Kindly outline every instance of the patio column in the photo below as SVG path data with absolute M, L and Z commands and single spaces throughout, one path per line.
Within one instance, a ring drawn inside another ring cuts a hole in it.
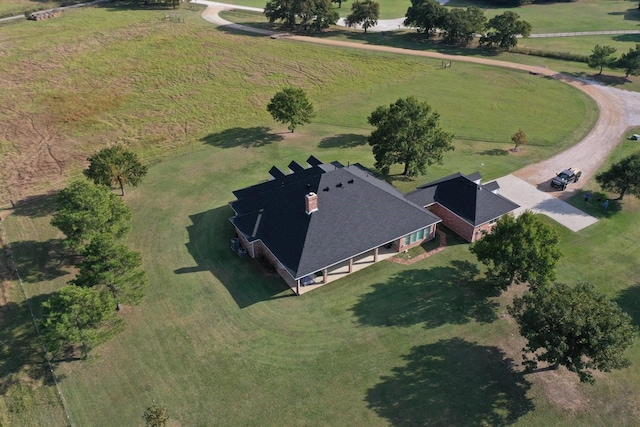
M 378 255 L 379 249 L 377 246 L 374 250 L 374 263 L 378 261 Z
M 349 267 L 348 272 L 351 273 L 353 272 L 353 258 L 350 258 L 349 261 Z
M 300 293 L 300 279 L 296 280 L 296 293 L 299 297 Z
M 326 284 L 328 279 L 328 270 L 326 267 L 323 271 L 323 284 Z

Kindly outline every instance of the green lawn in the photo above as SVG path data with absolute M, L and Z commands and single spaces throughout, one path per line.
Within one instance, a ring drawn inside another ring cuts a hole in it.
M 123 312 L 128 324 L 126 331 L 96 351 L 97 358 L 89 363 L 74 362 L 58 366 L 63 390 L 76 425 L 135 425 L 145 407 L 154 400 L 163 405 L 181 425 L 361 425 L 466 424 L 509 425 L 633 425 L 640 367 L 640 350 L 637 345 L 630 354 L 635 364 L 629 369 L 600 377 L 595 386 L 581 385 L 568 374 L 561 383 L 548 384 L 549 372 L 523 376 L 510 368 L 508 358 L 517 358 L 516 326 L 502 316 L 506 300 L 482 286 L 480 270 L 464 245 L 451 238 L 451 246 L 438 255 L 408 267 L 384 262 L 301 297 L 294 297 L 279 280 L 263 277 L 252 261 L 238 258 L 227 249 L 232 230 L 228 222 L 231 211 L 226 205 L 232 189 L 264 179 L 272 163 L 282 167 L 291 159 L 303 160 L 312 147 L 298 138 L 256 147 L 220 147 L 205 145 L 154 166 L 142 186 L 129 192 L 126 200 L 135 213 L 129 244 L 142 252 L 153 284 L 143 305 Z M 638 256 L 633 243 L 638 236 L 638 201 L 630 197 L 621 212 L 612 212 L 595 225 L 575 235 L 559 227 L 564 254 L 557 279 L 572 283 L 589 280 L 636 315 Z M 11 241 L 21 242 L 33 234 L 51 236 L 44 207 L 41 211 L 19 210 L 5 222 Z M 21 264 L 31 296 L 69 279 L 51 263 L 32 263 L 25 257 Z M 313 151 L 325 160 L 343 158 L 345 151 L 338 147 Z M 579 401 L 579 410 L 571 414 L 558 394 L 566 391 Z M 46 286 L 37 271 L 43 268 L 48 272 Z M 16 243 L 19 254 L 29 246 Z
M 152 284 L 143 305 L 121 312 L 128 325 L 123 333 L 97 350 L 93 361 L 60 363 L 56 370 L 75 426 L 141 425 L 143 409 L 154 401 L 167 408 L 176 425 L 489 425 L 633 425 L 640 368 L 638 345 L 632 351 L 633 367 L 599 379 L 595 387 L 577 384 L 574 376 L 543 373 L 524 376 L 510 366 L 521 345 L 515 326 L 504 316 L 508 295 L 499 296 L 482 285 L 481 272 L 465 245 L 451 238 L 447 250 L 409 267 L 383 262 L 301 297 L 293 297 L 282 281 L 263 276 L 252 261 L 235 257 L 228 249 L 231 191 L 264 180 L 272 164 L 283 168 L 292 160 L 303 162 L 311 153 L 326 161 L 372 163 L 366 116 L 377 106 L 410 94 L 426 99 L 441 113 L 443 126 L 457 135 L 455 151 L 445 155 L 445 165 L 428 169 L 428 177 L 393 181 L 402 191 L 451 172 L 480 170 L 486 178 L 495 178 L 560 150 L 580 139 L 596 118 L 594 104 L 580 93 L 554 81 L 522 73 L 457 63 L 443 71 L 439 61 L 327 48 L 229 33 L 214 29 L 191 10 L 177 11 L 185 23 L 164 20 L 165 11 L 138 11 L 110 7 L 66 13 L 62 19 L 0 27 L 7 53 L 1 62 L 3 101 L 16 110 L 46 117 L 53 133 L 80 158 L 111 141 L 124 141 L 154 163 L 141 186 L 128 192 L 125 200 L 135 213 L 129 245 L 142 253 Z M 569 282 L 590 280 L 636 316 L 638 261 L 631 244 L 640 238 L 636 200 L 629 197 L 620 213 L 613 210 L 599 223 L 575 235 L 560 229 L 566 256 L 561 262 L 558 279 Z M 26 307 L 16 284 L 5 285 L 3 313 L 11 313 L 11 322 L 3 323 L 1 424 L 22 426 L 66 424 L 49 377 L 42 369 Z M 73 277 L 65 260 L 56 256 L 60 236 L 48 225 L 53 204 L 50 196 L 20 206 L 3 223 L 35 314 L 43 299 Z M 319 111 L 315 121 L 291 135 L 270 120 L 264 106 L 275 90 L 285 84 L 303 85 Z M 510 136 L 522 126 L 533 143 L 519 156 L 508 154 Z
M 619 57 L 622 53 L 626 53 L 630 49 L 634 49 L 636 44 L 640 42 L 640 34 L 622 34 L 620 35 L 607 35 L 591 36 L 569 37 L 537 38 L 527 38 L 519 41 L 518 47 L 531 48 L 541 50 L 560 52 L 567 52 L 575 54 L 591 55 L 593 48 L 596 44 L 613 46 L 618 50 L 614 56 Z

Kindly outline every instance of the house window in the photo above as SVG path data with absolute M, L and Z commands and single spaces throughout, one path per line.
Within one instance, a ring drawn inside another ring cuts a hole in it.
M 407 245 L 415 243 L 416 241 L 423 240 L 428 233 L 426 228 L 417 231 L 409 235 L 405 236 L 405 239 L 404 244 Z

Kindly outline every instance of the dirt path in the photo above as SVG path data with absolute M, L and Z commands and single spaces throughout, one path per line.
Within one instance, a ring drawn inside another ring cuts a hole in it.
M 450 61 L 461 61 L 530 72 L 538 75 L 551 77 L 570 85 L 584 92 L 596 102 L 600 112 L 598 120 L 588 135 L 579 143 L 567 150 L 542 162 L 530 165 L 513 174 L 546 192 L 550 190 L 548 183 L 556 173 L 569 167 L 576 167 L 583 170 L 583 178 L 567 191 L 560 193 L 563 198 L 567 198 L 593 176 L 595 172 L 621 140 L 626 130 L 632 126 L 640 126 L 640 93 L 626 91 L 602 86 L 590 81 L 578 79 L 543 67 L 526 65 L 491 59 L 450 55 L 433 52 L 419 51 L 385 46 L 362 44 L 303 36 L 287 36 L 280 39 L 348 48 L 434 58 Z M 194 3 L 209 5 L 203 14 L 204 19 L 215 24 L 238 30 L 270 35 L 275 33 L 248 27 L 238 24 L 234 24 L 219 17 L 218 13 L 223 10 L 229 10 L 239 7 L 202 0 L 195 0 Z

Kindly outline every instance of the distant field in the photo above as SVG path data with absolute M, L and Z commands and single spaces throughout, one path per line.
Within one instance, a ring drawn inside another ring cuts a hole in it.
M 496 8 L 480 1 L 466 0 L 451 0 L 445 6 L 450 7 L 466 7 L 470 5 L 475 5 L 483 9 L 488 19 L 507 10 L 513 11 L 532 24 L 534 33 L 607 30 L 621 29 L 640 29 L 640 12 L 637 8 L 637 2 L 625 0 L 580 0 L 568 3 L 550 3 L 534 5 L 529 5 L 517 8 Z M 380 19 L 391 19 L 404 17 L 408 8 L 412 3 L 408 0 L 379 0 L 380 6 Z M 225 3 L 264 8 L 267 0 L 232 0 Z M 350 13 L 352 1 L 343 2 L 339 11 L 341 16 L 346 16 Z
M 509 147 L 511 135 L 521 127 L 525 129 L 532 145 L 528 156 L 512 160 L 522 164 L 558 151 L 582 136 L 596 117 L 594 104 L 579 92 L 561 84 L 527 74 L 457 63 L 450 69 L 442 70 L 440 61 L 311 46 L 223 32 L 201 19 L 198 12 L 187 9 L 169 13 L 173 21 L 164 19 L 167 12 L 102 7 L 81 11 L 70 11 L 59 19 L 0 27 L 6 51 L 0 69 L 5 78 L 0 82 L 4 102 L 14 106 L 4 111 L 3 125 L 10 136 L 3 148 L 1 175 L 8 184 L 9 197 L 17 197 L 25 186 L 37 190 L 60 187 L 67 174 L 60 174 L 60 168 L 73 173 L 96 147 L 116 141 L 127 143 L 147 159 L 165 157 L 167 151 L 234 128 L 280 129 L 266 111 L 266 104 L 277 88 L 289 83 L 306 87 L 319 112 L 309 131 L 316 144 L 332 134 L 365 135 L 371 130 L 365 118 L 377 106 L 411 94 L 427 99 L 442 116 L 443 125 L 464 142 L 479 141 Z M 48 142 L 37 146 L 36 163 L 17 154 L 43 139 Z M 492 158 L 485 164 L 502 168 L 500 160 Z M 16 126 L 23 131 L 15 135 L 10 132 Z M 516 116 L 510 113 L 515 109 L 521 113 Z M 39 163 L 43 170 L 32 170 Z M 544 99 L 556 99 L 551 105 Z M 36 130 L 29 125 L 33 118 Z
M 85 3 L 91 0 L 14 0 L 2 0 L 0 3 L 0 18 L 7 16 L 21 15 L 26 11 L 32 11 L 49 9 L 79 3 Z
M 635 49 L 635 44 L 640 43 L 640 34 L 625 34 L 623 35 L 610 35 L 567 37 L 541 38 L 528 38 L 519 41 L 518 47 L 528 47 L 541 50 L 551 50 L 557 52 L 567 52 L 585 55 L 591 54 L 593 48 L 596 44 L 613 46 L 617 49 L 615 56 L 620 56 L 620 54 L 625 53 L 630 49 Z

